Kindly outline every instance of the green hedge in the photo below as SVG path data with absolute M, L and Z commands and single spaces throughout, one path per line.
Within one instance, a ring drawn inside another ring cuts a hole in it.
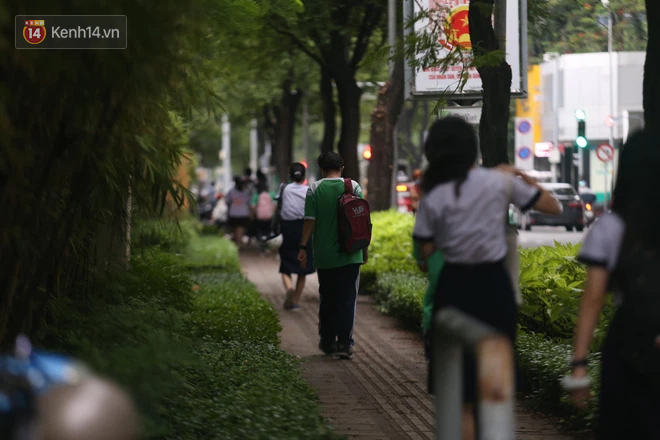
M 276 313 L 259 295 L 255 288 L 240 274 L 236 249 L 231 243 L 219 237 L 199 238 L 191 224 L 159 231 L 156 223 L 140 225 L 134 229 L 134 244 L 139 242 L 142 248 L 134 248 L 130 271 L 116 274 L 98 286 L 94 295 L 85 301 L 74 303 L 66 299 L 56 300 L 52 311 L 52 323 L 35 339 L 38 344 L 79 357 L 97 371 L 118 381 L 133 393 L 143 416 L 143 439 L 337 439 L 322 419 L 313 393 L 299 375 L 298 360 L 277 348 L 280 327 Z
M 378 276 L 377 283 L 377 289 L 375 295 L 375 300 L 381 311 L 398 318 L 409 327 L 417 329 L 421 328 L 422 302 L 428 282 L 425 276 L 400 273 L 393 273 L 389 272 Z
M 517 357 L 529 392 L 538 404 L 545 409 L 550 409 L 565 417 L 577 426 L 589 426 L 596 414 L 596 405 L 593 401 L 589 411 L 576 413 L 558 382 L 566 372 L 580 299 L 586 276 L 584 267 L 575 260 L 580 246 L 556 243 L 552 246 L 520 250 L 521 285 L 524 301 L 518 313 L 520 335 L 517 348 Z M 421 323 L 422 301 L 427 285 L 427 280 L 407 258 L 398 266 L 395 259 L 402 258 L 404 240 L 411 241 L 413 221 L 410 216 L 391 212 L 373 214 L 374 236 L 372 247 L 376 249 L 381 261 L 386 262 L 381 266 L 371 262 L 364 269 L 370 268 L 371 276 L 367 281 L 380 310 L 398 318 L 412 328 L 418 329 Z M 593 357 L 598 359 L 598 351 L 613 311 L 612 302 L 608 299 L 601 324 L 597 330 L 593 348 L 596 352 Z M 596 362 L 590 373 L 594 381 L 598 382 L 598 367 Z M 376 236 L 376 225 L 384 225 L 386 231 Z M 391 231 L 395 224 L 400 228 L 397 234 Z
M 414 223 L 414 217 L 391 210 L 373 213 L 371 217 L 373 227 L 371 244 L 369 248 L 369 263 L 361 268 L 361 285 L 360 292 L 364 294 L 374 294 L 377 289 L 377 276 L 382 273 L 397 272 L 421 274 L 417 268 L 416 262 L 412 256 L 412 245 L 411 236 Z
M 574 332 L 581 295 L 584 289 L 586 274 L 585 266 L 576 261 L 581 244 L 574 245 L 556 243 L 554 247 L 546 246 L 520 250 L 520 285 L 524 300 L 518 314 L 519 323 L 524 330 L 563 340 L 571 340 Z M 611 297 L 608 295 L 600 325 L 595 332 L 594 349 L 598 349 L 604 337 L 606 328 L 614 309 Z

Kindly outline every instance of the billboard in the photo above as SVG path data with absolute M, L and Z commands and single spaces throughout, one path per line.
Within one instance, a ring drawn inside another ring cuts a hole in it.
M 470 0 L 415 0 L 408 3 L 411 10 L 407 11 L 406 18 L 419 17 L 414 26 L 414 32 L 418 35 L 426 34 L 437 40 L 436 62 L 434 66 L 408 68 L 406 79 L 410 86 L 409 90 L 411 95 L 437 95 L 482 96 L 482 82 L 476 67 L 470 67 L 473 61 L 472 44 L 470 37 L 468 13 Z M 526 0 L 508 0 L 506 6 L 506 60 L 512 69 L 512 81 L 511 90 L 513 95 L 518 97 L 526 95 L 526 33 Z M 418 61 L 424 58 L 424 54 L 418 54 Z

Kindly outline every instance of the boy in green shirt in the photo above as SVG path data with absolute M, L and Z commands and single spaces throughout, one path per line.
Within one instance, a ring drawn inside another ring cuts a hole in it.
M 320 341 L 319 348 L 328 355 L 333 354 L 343 359 L 352 359 L 354 342 L 353 337 L 353 330 L 359 282 L 360 266 L 368 261 L 368 250 L 348 254 L 341 251 L 338 238 L 338 200 L 345 190 L 344 180 L 341 176 L 344 168 L 343 158 L 335 152 L 325 152 L 319 158 L 317 162 L 324 178 L 310 185 L 307 193 L 305 205 L 305 218 L 298 259 L 302 267 L 306 266 L 306 249 L 308 241 L 313 237 L 312 243 L 319 284 L 320 305 L 319 314 L 319 331 Z M 353 192 L 359 197 L 363 197 L 362 190 L 357 182 L 352 181 Z

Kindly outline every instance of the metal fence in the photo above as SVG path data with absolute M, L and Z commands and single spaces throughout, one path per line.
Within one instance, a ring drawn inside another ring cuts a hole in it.
M 514 440 L 514 406 L 515 402 L 514 385 L 513 349 L 510 340 L 492 328 L 454 308 L 447 308 L 438 312 L 434 318 L 435 322 L 433 353 L 434 366 L 433 370 L 434 390 L 436 398 L 436 440 L 461 440 L 463 419 L 462 408 L 462 358 L 463 350 L 471 350 L 477 359 L 478 382 L 477 423 L 479 427 L 477 431 L 479 440 Z

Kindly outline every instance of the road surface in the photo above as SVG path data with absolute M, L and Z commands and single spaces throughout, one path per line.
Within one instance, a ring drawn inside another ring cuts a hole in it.
M 529 231 L 520 231 L 519 240 L 518 239 L 520 246 L 526 248 L 542 246 L 546 245 L 550 246 L 554 245 L 554 240 L 563 243 L 571 243 L 575 244 L 581 242 L 586 232 L 567 232 L 564 227 L 536 227 Z

